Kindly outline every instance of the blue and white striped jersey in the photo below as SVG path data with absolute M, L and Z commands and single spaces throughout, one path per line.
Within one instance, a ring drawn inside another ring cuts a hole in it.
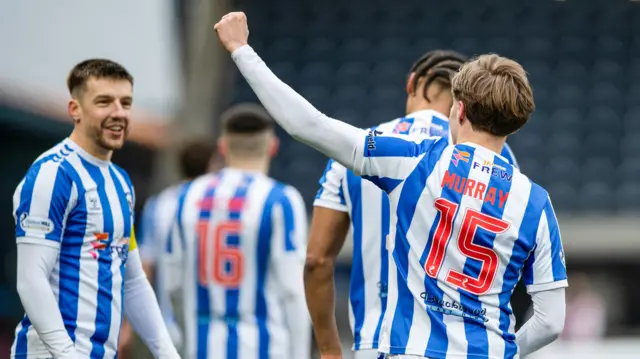
M 389 263 L 386 311 L 380 331 L 379 350 L 386 353 L 418 355 L 436 359 L 455 358 L 518 358 L 514 331 L 515 321 L 510 304 L 511 295 L 522 274 L 529 293 L 568 286 L 559 228 L 548 194 L 543 188 L 531 181 L 502 156 L 478 145 L 467 143 L 452 145 L 444 137 L 422 138 L 380 134 L 371 130 L 358 147 L 353 165 L 354 172 L 371 181 L 388 194 L 390 211 L 390 230 L 386 247 L 393 258 Z
M 122 317 L 125 266 L 129 251 L 135 250 L 135 239 L 132 232 L 135 195 L 131 181 L 124 170 L 109 162 L 100 160 L 90 155 L 68 138 L 36 159 L 16 190 L 14 196 L 14 213 L 16 220 L 16 239 L 18 243 L 32 243 L 59 248 L 60 254 L 50 278 L 51 287 L 57 300 L 64 324 L 80 356 L 95 358 L 115 358 Z M 16 329 L 16 335 L 10 355 L 16 358 L 45 358 L 51 356 L 26 315 Z
M 186 358 L 266 359 L 271 358 L 297 358 L 290 348 L 310 342 L 310 320 L 304 304 L 303 269 L 306 251 L 307 220 L 304 203 L 298 191 L 290 186 L 282 184 L 260 173 L 226 168 L 217 173 L 203 176 L 183 186 L 178 204 L 177 224 L 173 231 L 183 244 L 182 263 L 172 264 L 173 268 L 182 268 L 183 276 L 181 288 L 168 288 L 173 292 L 182 292 L 185 327 Z M 289 325 L 294 321 L 307 330 L 295 330 Z M 298 307 L 290 305 L 292 298 L 298 299 Z
M 349 302 L 350 323 L 354 338 L 353 350 L 377 348 L 384 314 L 387 304 L 388 270 L 388 254 L 384 240 L 389 232 L 389 200 L 385 192 L 369 181 L 363 180 L 352 172 L 333 160 L 330 160 L 320 181 L 320 187 L 313 205 L 348 213 L 351 221 L 349 237 L 353 242 L 353 250 Z M 446 117 L 438 112 L 430 110 L 422 110 L 372 128 L 380 133 L 410 135 L 426 137 L 431 136 L 449 137 L 449 123 Z M 506 144 L 503 153 L 510 164 L 515 164 L 515 157 Z

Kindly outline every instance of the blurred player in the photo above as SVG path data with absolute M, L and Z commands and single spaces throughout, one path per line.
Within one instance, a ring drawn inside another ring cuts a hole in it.
M 334 316 L 334 264 L 348 233 L 353 241 L 353 253 L 350 286 L 350 324 L 354 339 L 353 348 L 356 352 L 356 359 L 377 358 L 378 342 L 386 303 L 388 276 L 388 255 L 384 240 L 389 232 L 389 201 L 386 194 L 369 181 L 363 181 L 351 171 L 331 159 L 320 181 L 321 186 L 315 200 L 305 276 L 307 300 L 320 352 L 326 355 L 341 353 L 341 345 Z M 451 94 L 451 79 L 466 59 L 462 54 L 445 50 L 437 50 L 426 53 L 411 66 L 406 89 L 407 93 L 406 116 L 374 127 L 380 133 L 409 134 L 423 136 L 449 136 L 448 114 L 453 102 Z M 501 153 L 511 164 L 515 165 L 515 158 L 506 143 Z
M 160 256 L 170 256 L 174 253 L 173 248 L 176 244 L 168 242 L 171 225 L 175 217 L 180 185 L 176 184 L 165 189 L 156 195 L 149 198 L 146 202 L 143 210 L 141 223 L 137 226 L 138 242 L 143 267 L 148 278 L 154 284 L 163 316 L 168 329 L 174 343 L 179 348 L 182 343 L 181 333 L 175 320 L 169 300 L 162 287 L 166 281 L 181 280 L 161 266 L 157 266 Z M 190 181 L 210 171 L 216 171 L 221 167 L 215 155 L 215 142 L 208 139 L 197 139 L 186 142 L 179 151 L 179 166 L 183 181 Z M 133 330 L 126 320 L 122 324 L 119 346 L 119 359 L 132 359 Z
M 133 78 L 122 66 L 109 60 L 93 59 L 78 63 L 67 78 L 71 98 L 67 109 L 74 122 L 74 130 L 69 137 L 39 157 L 33 164 L 15 191 L 14 206 L 18 252 L 17 287 L 26 315 L 18 326 L 11 352 L 11 358 L 116 358 L 124 302 L 124 313 L 156 358 L 178 358 L 162 319 L 155 295 L 143 271 L 133 232 L 133 212 L 135 197 L 133 186 L 126 172 L 110 162 L 113 151 L 122 147 L 129 131 Z
M 322 356 L 341 355 L 341 345 L 334 313 L 334 274 L 335 260 L 343 245 L 347 234 L 353 239 L 353 252 L 349 302 L 350 312 L 350 324 L 354 339 L 355 359 L 377 358 L 378 341 L 387 297 L 388 256 L 383 238 L 389 233 L 389 203 L 386 194 L 373 184 L 362 180 L 351 171 L 331 159 L 320 181 L 321 187 L 316 196 L 305 273 L 305 285 L 309 310 L 311 314 L 316 340 Z M 450 79 L 466 59 L 463 55 L 453 51 L 437 50 L 426 53 L 411 66 L 406 88 L 407 92 L 406 116 L 377 126 L 373 129 L 382 133 L 414 134 L 421 136 L 448 136 L 449 128 L 447 112 L 451 109 Z
M 275 358 L 307 359 L 310 355 L 311 327 L 305 303 L 302 275 L 306 248 L 307 220 L 303 200 L 296 189 L 267 177 L 271 159 L 277 152 L 278 144 L 272 120 L 261 106 L 244 104 L 228 109 L 222 117 L 223 131 L 219 143 L 219 150 L 227 166 L 217 173 L 203 176 L 184 186 L 179 197 L 177 223 L 174 233 L 185 246 L 181 263 L 174 264 L 171 268 L 184 268 L 180 287 L 167 289 L 172 292 L 181 291 L 184 307 L 186 358 L 262 359 Z
M 381 330 L 379 350 L 389 357 L 470 358 L 514 358 L 531 353 L 556 339 L 564 326 L 566 271 L 558 224 L 547 192 L 529 179 L 499 155 L 508 136 L 523 127 L 534 109 L 533 94 L 524 70 L 517 62 L 495 55 L 483 55 L 464 65 L 452 80 L 453 105 L 449 117 L 454 144 L 441 137 L 423 138 L 381 134 L 374 130 L 366 132 L 324 115 L 275 76 L 247 43 L 248 29 L 244 13 L 230 13 L 215 25 L 219 38 L 263 104 L 286 131 L 374 183 L 389 195 L 391 219 L 387 247 L 394 259 L 389 262 L 387 307 Z M 521 274 L 534 303 L 535 315 L 515 334 L 515 322 L 509 302 Z

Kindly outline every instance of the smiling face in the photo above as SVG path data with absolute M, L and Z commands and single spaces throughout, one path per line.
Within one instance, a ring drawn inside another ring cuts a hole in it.
M 120 149 L 124 144 L 129 132 L 130 115 L 132 103 L 132 85 L 128 80 L 90 77 L 84 87 L 70 102 L 69 111 L 76 123 L 76 128 L 83 136 L 85 141 L 104 151 L 109 151 Z

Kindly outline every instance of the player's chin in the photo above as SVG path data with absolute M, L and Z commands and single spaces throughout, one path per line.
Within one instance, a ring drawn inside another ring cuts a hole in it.
M 116 150 L 121 149 L 124 145 L 125 139 L 124 135 L 123 137 L 114 139 L 115 138 L 110 138 L 108 136 L 104 137 L 103 137 L 101 142 L 103 147 L 109 150 Z

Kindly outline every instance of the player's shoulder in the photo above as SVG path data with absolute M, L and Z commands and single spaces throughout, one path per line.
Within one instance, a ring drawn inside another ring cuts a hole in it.
M 297 202 L 301 202 L 303 197 L 298 189 L 292 185 L 287 183 L 276 180 L 272 178 L 268 178 L 272 181 L 271 191 L 276 200 L 292 200 Z
M 547 190 L 541 185 L 537 183 L 525 174 L 521 172 L 519 168 L 512 164 L 509 165 L 513 168 L 513 173 L 512 188 L 514 183 L 528 184 L 528 186 L 517 186 L 520 188 L 527 188 L 527 193 L 523 193 L 522 195 L 527 197 L 527 201 L 530 205 L 529 207 L 537 211 L 541 211 L 546 206 L 549 201 L 549 194 Z
M 38 156 L 28 169 L 25 175 L 25 181 L 35 181 L 38 177 L 43 176 L 47 178 L 71 182 L 75 180 L 69 173 L 68 158 L 74 155 L 74 150 L 69 145 L 62 141 Z

